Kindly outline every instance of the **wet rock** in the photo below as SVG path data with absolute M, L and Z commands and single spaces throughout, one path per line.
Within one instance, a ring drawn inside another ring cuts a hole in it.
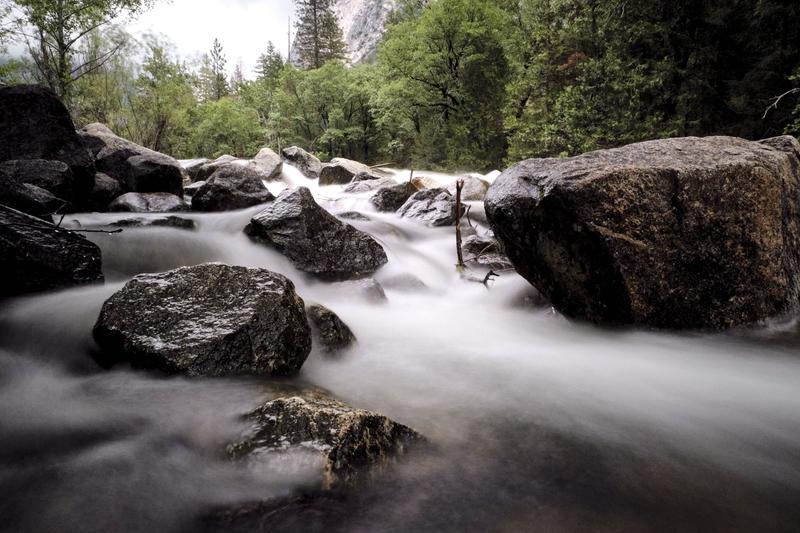
M 144 217 L 121 219 L 110 224 L 111 226 L 127 228 L 154 227 L 170 227 L 180 229 L 195 230 L 197 226 L 194 220 L 174 216 L 151 218 L 142 218 Z
M 513 266 L 507 256 L 503 253 L 502 246 L 495 238 L 476 235 L 472 235 L 463 240 L 462 248 L 465 263 L 470 264 L 474 264 L 486 266 L 494 270 L 501 270 L 512 269 Z
M 106 211 L 111 202 L 116 198 L 122 194 L 122 189 L 118 182 L 104 173 L 98 172 L 95 176 L 95 180 L 93 188 L 88 198 L 87 207 L 89 210 L 101 212 Z
M 334 290 L 341 292 L 344 297 L 349 299 L 355 297 L 371 303 L 376 303 L 381 304 L 389 301 L 382 285 L 376 280 L 371 278 L 351 280 L 335 283 L 333 285 Z
M 490 184 L 479 176 L 471 175 L 467 175 L 460 178 L 464 181 L 464 186 L 462 190 L 462 201 L 483 201 L 488 191 Z M 454 198 L 456 194 L 456 184 L 455 182 L 448 185 L 447 189 Z
M 373 179 L 367 179 L 351 182 L 344 188 L 343 192 L 354 194 L 374 191 L 384 187 L 389 187 L 394 185 L 397 183 L 394 179 L 386 177 L 381 177 Z
M 128 360 L 134 365 L 193 376 L 264 375 L 292 375 L 297 373 L 310 352 L 311 337 L 302 299 L 296 294 L 293 283 L 283 276 L 266 270 L 216 264 L 203 264 L 162 273 L 137 275 L 104 304 L 94 329 L 94 336 L 107 361 Z
M 178 161 L 169 156 L 146 148 L 116 135 L 104 125 L 97 123 L 84 127 L 79 133 L 86 146 L 94 156 L 97 169 L 116 180 L 124 192 L 135 192 L 144 193 L 165 192 L 180 196 L 182 192 L 184 172 Z
M 405 273 L 383 278 L 381 282 L 383 288 L 405 292 L 423 292 L 429 289 L 428 287 L 421 279 L 414 275 L 409 273 Z
M 309 179 L 318 179 L 322 168 L 322 164 L 320 160 L 311 154 L 299 147 L 294 146 L 285 148 L 281 152 L 282 159 L 291 164 L 300 171 L 303 175 Z
M 27 214 L 42 218 L 47 221 L 51 221 L 50 215 L 57 212 L 67 212 L 70 204 L 64 200 L 56 197 L 48 191 L 34 185 L 19 182 L 7 174 L 0 167 L 0 204 L 7 206 Z
M 193 197 L 199 189 L 201 189 L 206 183 L 206 181 L 196 181 L 191 184 L 184 187 L 184 193 L 186 196 Z
M 401 208 L 410 197 L 419 191 L 416 186 L 409 182 L 404 183 L 380 189 L 371 197 L 370 201 L 378 211 L 389 212 L 394 212 Z
M 323 351 L 329 353 L 335 353 L 346 349 L 350 347 L 356 342 L 356 338 L 348 326 L 332 311 L 323 305 L 317 304 L 313 304 L 306 307 L 306 313 L 313 332 Z
M 340 221 L 317 204 L 308 189 L 303 187 L 284 191 L 260 213 L 253 217 L 244 232 L 254 240 L 273 247 L 284 255 L 300 270 L 324 279 L 351 279 L 365 276 L 375 271 L 386 263 L 388 259 L 381 245 L 370 236 Z
M 0 278 L 0 296 L 13 296 L 103 281 L 100 249 L 82 236 L 0 204 L 0 269 L 4 273 Z
M 430 226 L 447 226 L 454 225 L 456 220 L 456 210 L 455 199 L 446 189 L 440 188 L 435 189 L 425 189 L 418 192 L 411 196 L 401 207 L 398 212 L 402 217 L 412 219 L 426 224 Z
M 272 181 L 279 179 L 283 169 L 283 163 L 280 156 L 271 149 L 267 147 L 263 147 L 258 153 L 254 159 L 254 166 L 266 176 L 265 180 Z
M 485 202 L 492 227 L 517 270 L 568 316 L 600 323 L 635 324 L 664 328 L 721 329 L 752 323 L 796 308 L 800 273 L 800 183 L 797 141 L 788 137 L 762 144 L 725 136 L 651 141 L 564 159 L 532 159 L 518 164 L 503 173 L 491 188 Z
M 108 207 L 108 211 L 115 212 L 159 213 L 181 211 L 185 211 L 188 207 L 182 198 L 168 193 L 126 193 L 116 198 Z
M 336 216 L 341 219 L 363 221 L 371 221 L 371 219 L 363 214 L 355 211 L 346 211 L 348 212 L 337 213 Z
M 0 171 L 18 182 L 32 185 L 48 191 L 54 195 L 74 205 L 76 201 L 76 193 L 73 173 L 67 164 L 60 161 L 33 159 L 29 160 L 11 160 L 0 163 Z M 81 191 L 84 195 L 87 191 Z
M 416 186 L 418 190 L 427 189 L 434 189 L 441 188 L 441 184 L 433 178 L 424 176 L 417 176 L 419 177 L 414 177 L 409 181 Z
M 252 168 L 235 165 L 228 165 L 220 168 L 200 187 L 192 197 L 192 209 L 198 211 L 222 211 L 246 208 L 273 200 L 274 196 L 268 191 L 262 180 L 262 176 Z
M 246 416 L 250 428 L 240 441 L 227 447 L 229 454 L 236 459 L 244 459 L 256 464 L 287 456 L 304 457 L 308 463 L 315 461 L 319 466 L 321 488 L 340 488 L 354 485 L 360 480 L 376 475 L 413 446 L 423 442 L 424 438 L 414 430 L 377 413 L 353 408 L 318 391 L 311 390 L 298 395 L 277 398 L 267 402 Z
M 211 162 L 211 160 L 204 158 L 196 158 L 198 159 L 182 160 L 178 161 L 181 166 L 187 174 L 192 182 L 197 182 L 198 174 L 203 167 Z
M 95 168 L 93 160 L 75 131 L 75 127 L 67 110 L 53 92 L 43 86 L 23 85 L 0 88 L 0 161 L 19 160 L 46 160 L 64 162 L 69 168 L 73 177 L 71 188 L 72 192 L 72 199 L 83 199 L 93 187 Z M 40 183 L 32 183 L 40 188 L 49 189 Z
M 342 158 L 333 158 L 330 163 L 323 165 L 319 179 L 319 185 L 323 186 L 328 185 L 345 184 L 350 183 L 355 176 L 360 173 L 371 173 L 370 167 L 359 162 Z

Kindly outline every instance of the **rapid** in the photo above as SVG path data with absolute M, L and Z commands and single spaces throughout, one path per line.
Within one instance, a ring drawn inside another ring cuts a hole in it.
M 166 227 L 127 228 L 119 234 L 87 234 L 102 250 L 106 284 L 15 299 L 0 304 L 0 531 L 83 531 L 170 532 L 222 530 L 203 517 L 211 511 L 289 494 L 309 482 L 303 465 L 287 462 L 256 470 L 229 461 L 221 451 L 243 430 L 242 415 L 254 407 L 270 385 L 263 379 L 188 379 L 126 368 L 100 369 L 93 359 L 92 327 L 105 300 L 136 274 L 213 261 L 271 269 L 292 278 L 302 298 L 331 307 L 359 337 L 357 346 L 334 360 L 314 348 L 295 383 L 314 385 L 357 407 L 378 411 L 423 433 L 433 445 L 413 453 L 367 488 L 301 507 L 291 516 L 257 524 L 265 531 L 417 532 L 464 531 L 796 531 L 800 520 L 800 361 L 793 323 L 769 324 L 760 329 L 712 335 L 601 328 L 569 321 L 550 309 L 526 305 L 531 286 L 514 272 L 505 272 L 488 287 L 457 274 L 453 228 L 429 228 L 393 215 L 374 212 L 366 194 L 346 195 L 340 186 L 318 187 L 287 164 L 282 182 L 268 184 L 273 193 L 287 186 L 308 186 L 321 205 L 333 213 L 358 210 L 372 220 L 347 222 L 372 235 L 385 247 L 390 262 L 374 276 L 385 285 L 387 303 L 362 298 L 351 285 L 317 282 L 296 271 L 281 254 L 249 240 L 241 231 L 259 208 L 216 214 L 179 214 L 197 222 L 196 232 Z M 64 225 L 99 228 L 130 213 L 67 215 Z M 479 233 L 488 231 L 478 203 L 470 216 Z M 411 275 L 425 284 L 409 287 L 390 282 Z M 424 173 L 445 185 L 457 176 Z M 392 171 L 399 182 L 408 178 L 408 171 Z

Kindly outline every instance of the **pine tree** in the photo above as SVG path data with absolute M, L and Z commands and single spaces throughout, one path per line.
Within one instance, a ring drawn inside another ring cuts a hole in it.
M 227 95 L 229 91 L 225 69 L 227 61 L 221 43 L 215 37 L 212 49 L 210 53 L 210 65 L 212 77 L 211 94 L 212 99 L 218 100 Z
M 259 80 L 264 79 L 275 80 L 285 65 L 283 59 L 271 40 L 268 44 L 267 51 L 259 56 L 255 71 Z
M 296 12 L 297 16 L 296 29 L 297 33 L 295 42 L 296 56 L 304 67 L 318 69 L 326 62 L 333 59 L 345 59 L 345 45 L 342 32 L 333 9 L 333 0 L 296 0 Z

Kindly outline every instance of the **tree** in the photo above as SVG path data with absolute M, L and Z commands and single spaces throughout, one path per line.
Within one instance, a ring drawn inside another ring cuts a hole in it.
M 234 71 L 231 76 L 230 83 L 230 89 L 233 94 L 239 97 L 242 89 L 247 83 L 244 76 L 242 61 L 238 61 L 234 68 Z
M 228 97 L 224 97 L 219 100 L 214 100 L 202 103 L 189 114 L 192 127 L 189 133 L 186 150 L 182 155 L 189 157 L 203 156 L 208 157 L 217 157 L 224 154 L 229 154 L 240 157 L 253 157 L 264 144 L 264 132 L 260 124 L 256 111 L 241 102 Z
M 284 66 L 284 62 L 282 57 L 272 42 L 270 41 L 268 44 L 266 52 L 261 54 L 257 61 L 256 70 L 257 79 L 277 80 Z
M 75 52 L 81 41 L 93 31 L 124 15 L 133 16 L 150 6 L 154 0 L 14 0 L 21 14 L 18 33 L 23 37 L 36 68 L 41 82 L 46 84 L 65 100 L 69 100 L 70 90 L 75 81 L 99 68 L 113 57 L 125 44 L 120 42 L 111 43 L 109 48 L 87 61 L 75 63 Z
M 217 38 L 215 38 L 210 55 L 210 65 L 212 78 L 211 93 L 214 100 L 218 100 L 227 95 L 229 90 L 225 68 L 227 61 L 221 44 Z
M 333 0 L 295 0 L 297 21 L 296 26 L 296 37 L 294 47 L 300 63 L 306 68 L 319 68 L 328 61 L 344 59 L 346 49 L 342 32 L 333 9 Z

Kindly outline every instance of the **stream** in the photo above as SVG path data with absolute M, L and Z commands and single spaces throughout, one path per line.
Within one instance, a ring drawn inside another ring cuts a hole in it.
M 202 517 L 210 511 L 290 494 L 309 481 L 302 464 L 287 462 L 256 470 L 229 461 L 221 451 L 244 429 L 241 415 L 256 407 L 268 384 L 258 379 L 186 379 L 120 367 L 102 371 L 93 361 L 91 330 L 104 301 L 134 275 L 212 261 L 266 268 L 289 276 L 303 298 L 332 308 L 358 336 L 358 345 L 339 358 L 325 358 L 315 346 L 295 383 L 318 386 L 356 407 L 377 411 L 424 434 L 432 445 L 412 453 L 364 490 L 324 498 L 278 517 L 239 523 L 240 531 L 413 532 L 797 531 L 800 520 L 800 366 L 793 324 L 774 324 L 755 331 L 710 335 L 603 329 L 566 320 L 551 309 L 524 305 L 531 286 L 514 272 L 505 272 L 489 287 L 463 279 L 456 273 L 454 228 L 429 228 L 391 214 L 376 213 L 367 200 L 372 193 L 348 195 L 338 186 L 319 188 L 287 164 L 282 182 L 268 184 L 273 193 L 288 185 L 309 185 L 318 202 L 331 212 L 360 211 L 372 220 L 347 222 L 375 237 L 387 251 L 390 263 L 374 276 L 386 285 L 387 303 L 362 298 L 349 286 L 317 282 L 296 271 L 281 254 L 249 240 L 241 231 L 259 208 L 215 214 L 180 213 L 198 223 L 196 232 L 166 227 L 128 228 L 116 235 L 89 234 L 102 250 L 106 284 L 7 300 L 0 307 L 0 530 L 20 532 L 145 532 L 234 531 Z M 129 213 L 67 215 L 67 226 L 96 227 L 133 215 Z M 413 291 L 390 281 L 412 274 L 426 285 Z M 472 222 L 484 233 L 478 204 Z M 444 184 L 457 177 L 426 173 Z M 397 180 L 408 179 L 408 171 L 396 171 Z

